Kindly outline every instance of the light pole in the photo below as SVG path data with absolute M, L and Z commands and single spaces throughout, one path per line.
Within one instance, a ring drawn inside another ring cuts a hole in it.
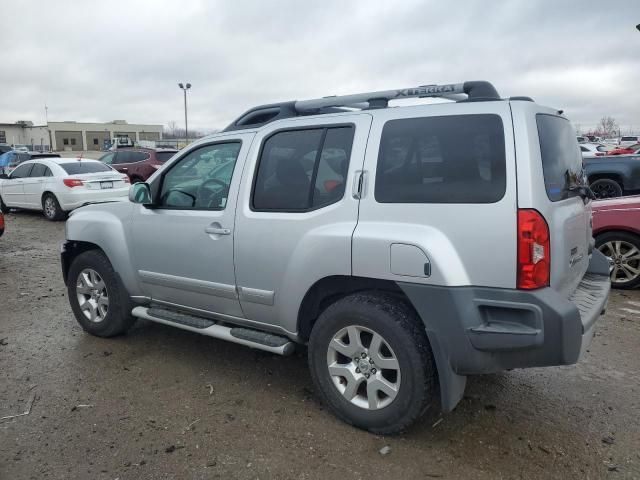
M 180 89 L 182 89 L 184 93 L 184 99 L 185 121 L 185 132 L 186 142 L 188 145 L 188 131 L 187 110 L 187 90 L 191 88 L 191 84 L 187 82 L 185 86 L 183 83 L 179 83 L 178 85 Z

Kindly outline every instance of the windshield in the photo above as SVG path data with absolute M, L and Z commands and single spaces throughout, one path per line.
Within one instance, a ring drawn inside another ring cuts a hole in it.
M 65 171 L 69 175 L 84 174 L 89 173 L 112 172 L 113 170 L 108 166 L 100 162 L 95 162 L 78 161 L 71 163 L 63 163 L 59 164 Z
M 571 187 L 581 186 L 586 184 L 583 168 L 581 154 L 574 136 L 574 131 L 569 121 L 562 117 L 546 114 L 538 114 L 536 117 L 545 185 L 548 197 L 552 201 L 559 201 L 574 195 L 570 192 Z

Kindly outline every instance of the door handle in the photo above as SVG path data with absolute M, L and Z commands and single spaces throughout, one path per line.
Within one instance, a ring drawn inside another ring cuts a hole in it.
M 231 230 L 223 227 L 211 225 L 205 228 L 205 233 L 215 235 L 229 235 L 231 232 Z
M 123 172 L 127 172 L 128 170 L 128 168 L 124 167 L 122 167 L 121 170 Z

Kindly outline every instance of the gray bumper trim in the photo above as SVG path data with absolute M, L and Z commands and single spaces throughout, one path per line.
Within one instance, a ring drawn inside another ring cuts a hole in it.
M 596 321 L 606 307 L 610 288 L 607 260 L 596 250 L 593 254 L 588 271 L 571 297 L 566 299 L 550 287 L 531 291 L 477 287 L 444 287 L 398 282 L 399 287 L 405 292 L 423 321 L 431 343 L 438 345 L 433 350 L 440 377 L 443 408 L 446 412 L 453 408 L 464 392 L 464 382 L 448 377 L 497 372 L 508 369 L 573 364 L 584 350 L 584 344 L 590 341 Z M 447 390 L 450 385 L 462 386 L 454 391 Z

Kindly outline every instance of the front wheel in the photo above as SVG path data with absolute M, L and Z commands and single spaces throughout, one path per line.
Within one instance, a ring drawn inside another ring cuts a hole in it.
M 9 213 L 10 209 L 4 202 L 0 196 L 0 211 L 3 213 Z
M 121 288 L 116 274 L 109 260 L 101 251 L 91 250 L 78 255 L 73 261 L 70 267 L 67 280 L 68 297 L 72 309 L 77 321 L 85 331 L 100 337 L 109 337 L 125 333 L 133 324 L 136 320 L 131 314 L 132 305 L 130 299 L 126 296 Z
M 436 369 L 423 324 L 409 306 L 391 295 L 374 293 L 359 293 L 344 298 L 331 305 L 320 315 L 311 333 L 308 352 L 311 375 L 316 388 L 329 408 L 340 418 L 350 424 L 377 434 L 391 434 L 404 431 L 430 407 L 436 403 Z

